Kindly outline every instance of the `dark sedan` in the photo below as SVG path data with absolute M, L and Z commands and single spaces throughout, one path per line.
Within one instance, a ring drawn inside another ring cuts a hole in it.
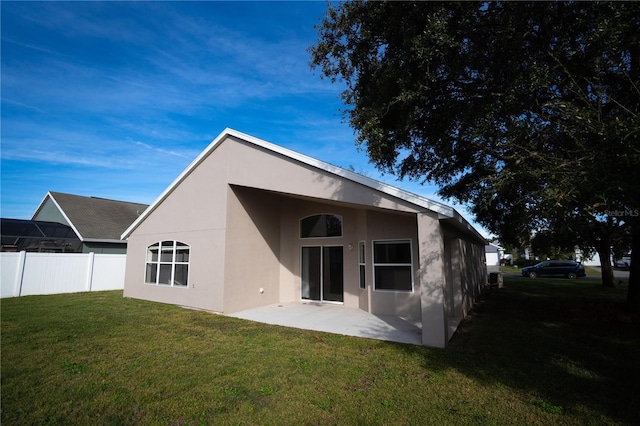
M 573 261 L 567 261 L 552 260 L 548 261 L 544 261 L 532 266 L 522 268 L 522 276 L 534 278 L 545 276 L 562 276 L 573 279 L 586 276 L 584 267 L 581 263 Z

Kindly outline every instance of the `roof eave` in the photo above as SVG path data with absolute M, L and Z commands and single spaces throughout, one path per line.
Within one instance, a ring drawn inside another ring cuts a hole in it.
M 127 244 L 127 240 L 116 239 L 112 239 L 92 238 L 87 238 L 81 241 L 84 243 L 114 243 Z
M 453 215 L 448 217 L 446 216 L 439 216 L 439 219 L 448 223 L 452 223 L 456 228 L 462 230 L 476 239 L 483 244 L 486 244 L 486 239 L 458 212 L 452 207 Z

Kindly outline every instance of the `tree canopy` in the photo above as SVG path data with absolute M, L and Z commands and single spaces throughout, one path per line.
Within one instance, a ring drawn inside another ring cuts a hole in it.
M 310 49 L 312 66 L 320 69 L 325 77 L 347 83 L 342 98 L 346 107 L 343 112 L 356 133 L 356 141 L 381 171 L 440 186 L 440 195 L 469 204 L 477 220 L 507 243 L 519 242 L 538 230 L 557 235 L 576 235 L 576 243 L 595 249 L 608 260 L 611 245 L 635 223 L 639 223 L 640 193 L 640 2 L 461 2 L 374 2 L 356 1 L 330 6 L 319 29 L 319 41 Z M 603 261 L 603 283 L 612 284 L 611 264 Z

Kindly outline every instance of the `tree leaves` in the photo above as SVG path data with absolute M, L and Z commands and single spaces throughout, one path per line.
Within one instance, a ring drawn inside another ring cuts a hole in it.
M 503 194 L 499 190 L 519 183 L 521 191 L 536 192 L 538 217 L 546 216 L 547 209 L 585 198 L 578 185 L 588 182 L 590 192 L 597 188 L 599 200 L 614 185 L 619 196 L 631 200 L 624 193 L 638 193 L 636 188 L 615 178 L 608 180 L 583 172 L 600 169 L 599 164 L 628 167 L 638 158 L 638 65 L 634 66 L 640 42 L 640 8 L 637 4 L 597 3 L 527 3 L 349 2 L 330 8 L 319 30 L 319 43 L 311 49 L 313 66 L 321 67 L 325 76 L 345 80 L 348 88 L 342 97 L 349 108 L 344 112 L 372 161 L 382 170 L 420 181 L 425 179 L 440 184 L 442 195 L 473 203 L 478 211 L 490 211 L 483 194 L 492 190 L 494 197 L 513 195 L 508 191 Z M 539 183 L 547 183 L 555 190 L 548 190 Z
M 344 80 L 348 86 L 342 97 L 348 109 L 343 112 L 356 132 L 356 143 L 364 146 L 371 161 L 383 171 L 423 182 L 428 181 L 438 184 L 442 196 L 470 204 L 478 221 L 500 236 L 504 244 L 526 241 L 534 232 L 581 228 L 585 233 L 575 240 L 586 246 L 617 238 L 602 233 L 615 233 L 635 219 L 611 220 L 604 213 L 613 209 L 639 209 L 640 198 L 640 2 L 491 2 L 487 3 L 379 2 L 355 1 L 330 7 L 319 30 L 319 43 L 311 48 L 312 66 L 321 68 L 325 77 Z

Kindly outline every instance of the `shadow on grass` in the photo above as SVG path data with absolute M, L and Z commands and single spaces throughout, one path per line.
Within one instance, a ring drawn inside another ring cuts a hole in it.
M 638 316 L 625 313 L 622 296 L 627 293 L 625 289 L 609 289 L 593 282 L 556 279 L 536 280 L 512 278 L 505 281 L 505 287 L 486 292 L 469 316 L 464 320 L 445 351 L 445 359 L 440 368 L 453 368 L 483 384 L 501 384 L 530 397 L 534 404 L 551 413 L 576 414 L 584 418 L 603 416 L 630 424 L 637 424 L 640 414 L 637 401 L 640 378 L 640 324 Z M 430 369 L 437 368 L 430 353 L 424 358 Z M 409 345 L 404 350 L 413 350 Z

